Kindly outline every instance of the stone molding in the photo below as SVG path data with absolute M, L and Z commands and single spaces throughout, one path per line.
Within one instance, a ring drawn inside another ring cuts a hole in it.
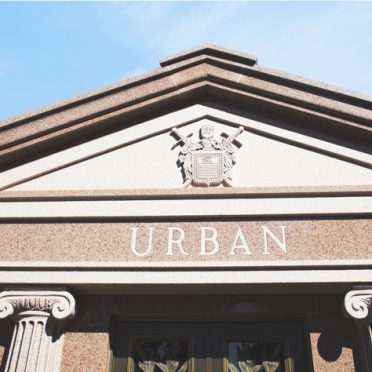
M 188 217 L 211 218 L 216 216 L 227 217 L 241 217 L 304 216 L 308 215 L 327 216 L 332 215 L 355 216 L 355 214 L 372 215 L 372 196 L 350 197 L 336 196 L 332 197 L 302 198 L 291 197 L 283 198 L 273 198 L 266 196 L 261 198 L 247 199 L 236 198 L 220 199 L 217 204 L 215 199 L 190 199 L 186 201 L 169 198 L 165 199 L 109 200 L 80 200 L 64 203 L 57 201 L 49 200 L 24 202 L 15 200 L 11 201 L 0 202 L 0 220 L 15 219 L 19 220 L 44 218 L 59 219 L 80 218 L 84 219 L 121 218 L 173 218 Z
M 371 316 L 372 312 L 372 288 L 367 289 L 362 289 L 352 290 L 347 293 L 344 300 L 344 306 L 348 317 L 349 317 L 356 321 L 360 320 L 364 320 Z
M 343 132 L 349 134 L 345 139 L 350 140 L 350 133 L 354 133 L 353 138 L 366 144 L 371 135 L 369 126 L 372 119 L 371 110 L 371 97 L 340 89 L 324 84 L 278 72 L 257 65 L 249 66 L 234 62 L 237 53 L 226 58 L 227 54 L 222 52 L 222 59 L 215 56 L 221 57 L 221 52 L 210 47 L 207 53 L 191 57 L 190 52 L 183 53 L 190 58 L 154 71 L 62 102 L 2 121 L 0 125 L 1 136 L 0 165 L 6 167 L 12 166 L 15 151 L 21 160 L 27 163 L 35 150 L 42 147 L 49 150 L 60 146 L 67 133 L 84 138 L 84 134 L 93 130 L 102 130 L 111 126 L 113 121 L 121 122 L 123 116 L 128 116 L 132 121 L 155 110 L 159 110 L 200 97 L 213 97 L 213 93 L 228 100 L 233 90 L 234 102 L 238 101 L 249 107 L 264 107 L 269 111 L 274 111 L 286 115 L 295 111 L 299 118 L 309 121 L 309 114 L 314 120 L 325 122 L 328 128 L 334 128 L 334 132 L 339 136 Z
M 0 319 L 5 318 L 9 316 L 21 314 L 25 312 L 41 311 L 50 314 L 54 319 L 61 320 L 71 318 L 75 315 L 75 300 L 71 294 L 65 291 L 5 291 L 0 294 Z

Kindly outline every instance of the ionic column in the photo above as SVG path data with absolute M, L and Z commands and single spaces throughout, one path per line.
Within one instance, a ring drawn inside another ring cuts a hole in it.
M 75 313 L 75 301 L 73 297 L 70 293 L 63 291 L 5 291 L 0 294 L 0 318 L 5 318 L 12 315 L 16 321 L 11 344 L 5 369 L 5 372 L 58 372 L 60 367 L 63 343 L 63 327 L 66 319 L 73 317 Z
M 361 350 L 362 370 L 368 372 L 372 372 L 372 332 L 371 328 L 372 314 L 372 287 L 367 289 L 357 289 L 349 291 L 346 295 L 344 300 L 344 304 L 347 316 L 353 320 L 357 328 L 359 347 L 360 352 Z

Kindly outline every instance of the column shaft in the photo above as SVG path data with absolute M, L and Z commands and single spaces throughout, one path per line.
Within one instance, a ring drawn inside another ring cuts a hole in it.
M 359 352 L 363 372 L 372 372 L 372 344 L 371 321 L 372 295 L 372 288 L 355 288 L 348 292 L 345 297 L 344 304 L 346 315 L 353 320 L 357 329 Z
M 0 319 L 10 315 L 15 315 L 15 325 L 10 348 L 6 365 L 4 372 L 58 372 L 60 367 L 63 343 L 63 328 L 66 319 L 72 317 L 75 311 L 75 302 L 72 296 L 68 292 L 58 291 L 49 292 L 45 291 L 37 291 L 29 292 L 14 291 L 0 293 Z

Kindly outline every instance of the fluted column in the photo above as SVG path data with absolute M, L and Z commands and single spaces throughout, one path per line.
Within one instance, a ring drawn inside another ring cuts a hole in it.
M 12 315 L 16 321 L 11 344 L 5 369 L 5 372 L 58 372 L 60 367 L 63 343 L 63 327 L 66 319 L 73 317 L 75 313 L 75 301 L 72 295 L 65 291 L 5 291 L 0 294 L 0 318 L 5 318 Z
M 368 288 L 366 289 L 355 289 L 348 292 L 345 297 L 344 302 L 344 306 L 346 311 L 346 315 L 353 320 L 357 328 L 359 347 L 363 371 L 372 372 L 372 332 L 371 328 L 372 316 L 372 288 Z

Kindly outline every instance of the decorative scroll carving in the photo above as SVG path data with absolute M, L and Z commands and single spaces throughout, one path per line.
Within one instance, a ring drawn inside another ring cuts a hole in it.
M 241 125 L 233 135 L 221 134 L 222 138 L 218 139 L 214 139 L 214 127 L 209 124 L 202 126 L 200 132 L 200 140 L 195 142 L 190 139 L 192 134 L 185 137 L 174 127 L 171 133 L 175 135 L 179 140 L 172 148 L 173 149 L 180 144 L 183 144 L 178 159 L 179 164 L 183 170 L 184 184 L 185 188 L 191 184 L 208 186 L 212 185 L 216 186 L 222 184 L 230 186 L 231 177 L 230 174 L 232 168 L 235 163 L 234 145 L 240 148 L 242 144 L 235 138 L 245 130 Z
M 64 291 L 49 292 L 45 291 L 21 291 L 5 292 L 7 291 L 0 293 L 0 318 L 5 318 L 14 314 L 20 314 L 29 311 L 41 311 L 49 313 L 56 319 L 72 318 L 75 314 L 75 301 L 72 295 Z
M 344 300 L 344 304 L 346 312 L 348 316 L 355 320 L 359 320 L 366 319 L 371 315 L 370 311 L 372 307 L 372 289 L 368 289 L 362 290 L 353 290 L 347 293 Z
M 0 318 L 5 318 L 16 313 L 19 314 L 28 311 L 43 311 L 51 314 L 56 319 L 72 318 L 75 314 L 75 301 L 70 293 L 63 291 L 48 292 L 46 291 L 14 291 L 10 292 L 2 292 L 0 295 Z

